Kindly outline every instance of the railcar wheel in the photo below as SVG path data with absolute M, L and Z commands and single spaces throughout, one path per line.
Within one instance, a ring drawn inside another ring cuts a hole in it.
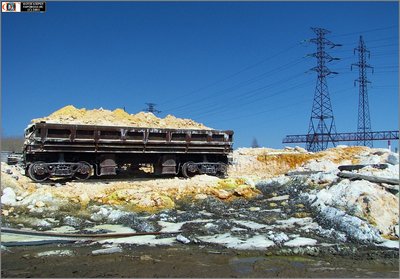
M 30 178 L 36 182 L 42 182 L 46 180 L 50 177 L 50 173 L 49 173 L 47 168 L 44 162 L 36 162 L 28 166 L 28 174 Z
M 92 167 L 91 166 L 88 162 L 83 161 L 79 161 L 81 162 L 78 162 L 79 166 L 76 172 L 75 173 L 74 177 L 79 180 L 84 180 L 88 179 L 91 175 L 92 171 Z
M 190 178 L 194 176 L 195 176 L 196 172 L 191 170 L 190 165 L 190 164 L 194 164 L 194 162 L 190 161 L 185 163 L 182 166 L 182 173 L 185 178 Z

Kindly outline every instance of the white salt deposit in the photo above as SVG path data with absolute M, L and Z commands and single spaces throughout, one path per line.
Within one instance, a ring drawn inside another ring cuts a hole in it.
M 387 163 L 394 165 L 398 165 L 399 163 L 399 154 L 395 153 L 390 153 L 387 158 L 387 160 L 386 158 Z
M 312 246 L 316 244 L 317 242 L 317 240 L 309 238 L 302 237 L 298 237 L 294 239 L 284 243 L 284 246 L 294 247 L 303 246 Z
M 263 180 L 258 182 L 256 185 L 259 186 L 267 185 L 272 183 L 276 183 L 280 185 L 283 185 L 291 181 L 290 177 L 281 175 L 283 176 L 280 176 Z
M 48 251 L 37 253 L 38 258 L 39 257 L 58 256 L 74 256 L 74 252 L 70 250 L 50 250 L 52 251 Z
M 311 217 L 300 218 L 296 218 L 292 217 L 291 218 L 284 220 L 277 220 L 276 223 L 279 224 L 274 227 L 279 228 L 292 228 L 296 225 L 303 226 L 305 226 L 313 222 Z
M 274 241 L 274 243 L 280 244 L 284 242 L 289 240 L 289 237 L 283 232 L 278 232 L 269 231 L 268 234 L 268 238 L 273 241 Z
M 236 220 L 232 220 L 233 223 L 246 227 L 252 230 L 267 229 L 271 229 L 272 227 L 273 226 L 257 223 L 252 221 Z
M 111 232 L 109 233 L 132 233 L 137 232 L 133 229 L 122 225 L 110 224 L 104 224 L 100 225 L 97 225 L 93 227 L 84 229 L 90 232 L 96 232 L 100 230 L 106 230 Z
M 379 177 L 386 178 L 399 179 L 399 165 L 393 165 L 389 164 L 387 168 L 382 170 L 380 169 L 374 168 L 371 166 L 367 166 L 354 172 L 364 175 Z
M 281 195 L 283 196 L 278 196 L 267 199 L 269 201 L 280 201 L 287 200 L 289 199 L 289 195 Z
M 234 232 L 247 231 L 246 229 L 237 227 L 233 227 L 232 229 L 231 227 L 231 232 Z
M 310 171 L 321 171 L 328 172 L 335 171 L 337 168 L 337 164 L 336 164 L 329 160 L 325 159 L 314 159 L 305 164 L 301 169 L 303 170 Z
M 331 206 L 343 209 L 352 215 L 362 216 L 366 219 L 374 220 L 375 225 L 383 234 L 390 234 L 392 231 L 391 227 L 398 222 L 399 215 L 398 211 L 399 201 L 398 197 L 388 192 L 379 185 L 364 180 L 354 181 L 345 179 L 329 188 L 321 190 L 314 196 L 309 196 L 313 206 Z
M 381 163 L 381 157 L 377 155 L 373 155 L 369 154 L 366 156 L 360 156 L 360 164 L 377 164 Z
M 160 231 L 161 232 L 175 232 L 180 231 L 181 227 L 186 223 L 206 223 L 211 221 L 208 219 L 194 219 L 196 220 L 192 220 L 185 222 L 181 222 L 173 223 L 175 222 L 158 221 L 158 224 L 163 227 L 162 228 Z
M 180 234 L 178 236 L 177 234 L 176 240 L 184 244 L 187 244 L 191 242 L 189 239 L 184 236 Z
M 16 202 L 16 195 L 13 189 L 9 187 L 8 187 L 4 189 L 3 190 L 3 195 L 1 197 L 1 203 L 5 205 L 14 205 Z
M 245 240 L 232 236 L 230 233 L 221 234 L 210 236 L 202 236 L 197 238 L 208 243 L 220 244 L 228 248 L 243 250 L 263 250 L 269 247 L 274 246 L 274 242 L 261 235 L 256 235 L 252 237 Z
M 377 245 L 378 246 L 382 246 L 388 248 L 399 249 L 399 241 L 397 240 L 398 241 L 391 240 L 387 240 Z
M 70 226 L 59 226 L 61 227 L 57 227 L 50 229 L 52 230 L 47 231 L 47 232 L 64 233 L 72 233 L 77 231 L 74 227 Z
M 93 250 L 92 253 L 94 255 L 101 255 L 106 254 L 121 253 L 123 251 L 121 247 L 117 246 L 112 246 L 114 247 L 111 247 L 103 249 Z
M 326 183 L 330 183 L 335 182 L 338 180 L 337 173 L 340 171 L 337 169 L 326 173 L 324 172 L 315 173 L 310 175 L 309 178 L 310 180 L 320 184 Z
M 161 232 L 176 232 L 180 230 L 181 228 L 186 222 L 181 222 L 177 223 L 162 221 L 158 221 L 158 224 L 163 227 L 162 228 L 160 231 Z
M 165 238 L 158 238 L 157 239 L 155 235 L 144 235 L 142 236 L 137 236 L 118 238 L 107 239 L 105 240 L 99 241 L 96 243 L 104 244 L 108 243 L 121 244 L 126 244 L 145 245 L 153 246 L 160 245 L 165 245 L 170 246 L 177 242 L 175 237 Z

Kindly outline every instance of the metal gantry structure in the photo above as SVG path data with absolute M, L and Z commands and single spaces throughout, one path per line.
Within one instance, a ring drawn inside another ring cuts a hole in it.
M 357 133 L 340 133 L 330 134 L 329 137 L 325 134 L 324 136 L 320 135 L 318 140 L 325 140 L 323 141 L 331 140 L 335 142 L 354 142 L 363 136 L 364 133 L 360 133 L 356 132 Z M 367 135 L 369 139 L 373 141 L 378 140 L 394 140 L 399 139 L 399 131 L 378 131 L 376 132 L 368 132 Z M 311 140 L 308 135 L 288 135 L 283 139 L 282 143 L 305 143 Z
M 156 104 L 154 103 L 146 103 L 147 107 L 148 106 L 145 110 L 146 112 L 150 112 L 154 114 L 157 114 L 162 112 L 156 109 L 155 108 Z
M 357 81 L 359 85 L 359 94 L 358 117 L 358 123 L 357 130 L 359 138 L 357 140 L 357 145 L 361 145 L 371 147 L 373 147 L 373 143 L 371 131 L 371 124 L 369 107 L 367 87 L 368 83 L 372 83 L 367 79 L 367 68 L 371 68 L 373 73 L 373 67 L 367 64 L 366 59 L 367 53 L 370 58 L 370 53 L 367 49 L 362 36 L 360 36 L 359 43 L 358 47 L 354 49 L 354 55 L 357 50 L 359 59 L 358 63 L 351 64 L 351 71 L 354 66 L 359 68 L 359 78 L 355 80 L 355 85 Z
M 331 134 L 337 133 L 331 104 L 327 82 L 327 76 L 338 73 L 330 71 L 326 64 L 334 60 L 339 60 L 339 58 L 335 58 L 329 55 L 326 51 L 326 47 L 333 48 L 340 45 L 336 44 L 325 38 L 325 36 L 331 32 L 322 28 L 311 28 L 316 35 L 316 38 L 311 39 L 308 41 L 317 45 L 317 52 L 307 55 L 317 58 L 317 66 L 312 68 L 311 70 L 317 72 L 317 80 L 314 97 L 311 116 L 310 119 L 306 144 L 306 149 L 310 151 L 320 151 L 326 149 L 330 141 L 334 146 L 336 142 L 332 139 Z
M 282 143 L 306 143 L 306 149 L 313 152 L 327 149 L 329 142 L 335 146 L 337 142 L 357 142 L 357 145 L 362 145 L 372 147 L 372 141 L 381 140 L 399 140 L 399 130 L 385 131 L 371 131 L 371 125 L 367 89 L 367 84 L 370 83 L 366 74 L 368 68 L 374 69 L 366 63 L 366 54 L 370 55 L 361 36 L 358 47 L 353 50 L 358 52 L 359 62 L 351 65 L 351 70 L 353 66 L 359 67 L 359 78 L 355 80 L 359 85 L 358 132 L 344 133 L 337 133 L 334 121 L 326 79 L 328 75 L 337 73 L 330 71 L 324 63 L 339 59 L 331 57 L 325 50 L 326 46 L 334 47 L 339 45 L 333 43 L 325 38 L 326 34 L 330 33 L 328 30 L 320 28 L 311 28 L 316 33 L 317 37 L 308 41 L 317 44 L 317 52 L 309 55 L 317 58 L 317 66 L 310 70 L 317 71 L 318 75 L 316 88 L 314 96 L 312 111 L 308 133 L 307 135 L 289 135 L 284 138 Z

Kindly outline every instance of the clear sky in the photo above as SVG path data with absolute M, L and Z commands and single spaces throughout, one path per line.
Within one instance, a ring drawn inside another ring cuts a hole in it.
M 31 119 L 44 116 L 70 103 L 79 108 L 100 108 L 112 109 L 125 107 L 129 113 L 136 113 L 146 107 L 145 102 L 155 102 L 163 117 L 169 114 L 192 119 L 218 129 L 231 129 L 235 131 L 235 147 L 250 146 L 254 136 L 261 146 L 280 148 L 285 134 L 307 134 L 317 73 L 306 71 L 316 65 L 315 58 L 305 57 L 316 50 L 316 45 L 302 41 L 315 37 L 310 27 L 322 27 L 331 31 L 327 38 L 343 46 L 328 51 L 331 55 L 343 59 L 329 64 L 330 69 L 340 73 L 329 78 L 328 83 L 337 132 L 352 132 L 357 130 L 358 90 L 353 81 L 358 77 L 358 69 L 350 70 L 350 65 L 358 61 L 353 52 L 361 34 L 371 52 L 369 64 L 375 68 L 374 74 L 367 72 L 372 85 L 368 89 L 372 127 L 376 131 L 398 129 L 398 21 L 399 4 L 395 2 L 298 2 L 222 2 L 150 3 L 134 2 L 47 2 L 47 13 L 2 13 L 2 131 L 4 136 L 21 135 Z M 374 146 L 385 147 L 387 142 L 375 142 Z

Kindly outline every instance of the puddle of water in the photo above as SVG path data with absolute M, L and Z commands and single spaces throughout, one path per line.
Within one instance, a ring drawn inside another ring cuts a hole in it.
M 291 265 L 296 268 L 305 268 L 306 265 L 304 263 L 296 261 L 294 261 L 290 262 Z
M 253 269 L 253 264 L 260 260 L 260 257 L 255 257 L 241 258 L 235 257 L 229 260 L 229 264 L 234 271 L 242 275 L 244 275 L 252 273 Z

